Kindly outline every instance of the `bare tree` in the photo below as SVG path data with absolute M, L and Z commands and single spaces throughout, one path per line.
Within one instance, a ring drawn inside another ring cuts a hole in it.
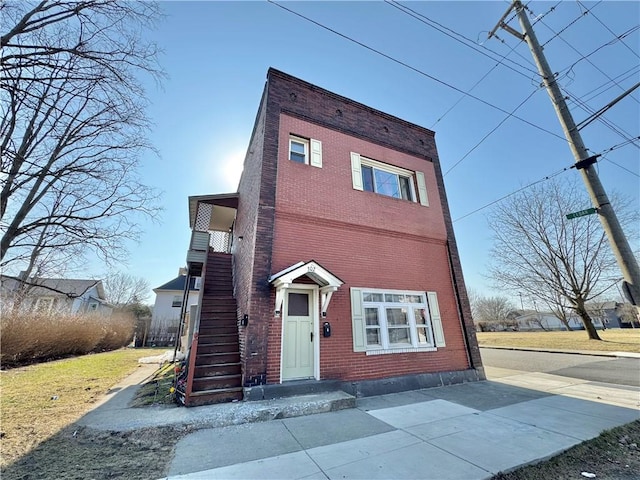
M 135 276 L 131 274 L 122 272 L 112 272 L 106 276 L 103 285 L 104 285 L 106 298 L 108 302 L 117 307 L 122 307 L 141 304 L 149 295 L 149 284 L 144 278 Z
M 473 320 L 484 330 L 485 327 L 492 329 L 499 327 L 503 329 L 515 326 L 509 315 L 514 311 L 514 305 L 507 297 L 499 296 L 485 297 L 480 295 L 476 295 L 473 300 L 473 304 L 472 308 L 477 313 Z
M 142 39 L 142 32 L 159 17 L 158 4 L 154 2 L 121 2 L 114 0 L 73 1 L 53 0 L 40 2 L 10 1 L 2 4 L 0 88 L 7 101 L 1 104 L 0 149 L 2 179 L 0 209 L 0 223 L 3 233 L 0 242 L 0 267 L 30 271 L 44 258 L 63 262 L 68 266 L 81 263 L 85 254 L 92 250 L 108 263 L 123 258 L 126 240 L 138 238 L 140 216 L 155 218 L 158 212 L 155 192 L 138 179 L 139 158 L 143 151 L 152 150 L 145 138 L 149 123 L 145 113 L 147 103 L 139 75 L 146 75 L 159 80 L 163 75 L 157 64 L 157 48 Z
M 566 214 L 584 209 L 589 200 L 575 181 L 563 182 L 552 180 L 511 197 L 497 206 L 491 214 L 489 223 L 494 235 L 490 275 L 498 285 L 512 288 L 526 293 L 529 297 L 538 298 L 549 305 L 558 305 L 558 299 L 562 299 L 581 318 L 590 339 L 600 340 L 585 304 L 613 287 L 620 277 L 613 254 L 610 250 L 604 233 L 596 215 L 590 215 L 568 220 Z M 618 203 L 619 218 L 628 224 L 630 215 L 636 214 Z
M 550 293 L 550 295 L 544 299 L 546 305 L 556 318 L 558 318 L 568 332 L 572 329 L 569 322 L 571 309 L 567 304 L 567 300 L 561 295 L 556 291 Z

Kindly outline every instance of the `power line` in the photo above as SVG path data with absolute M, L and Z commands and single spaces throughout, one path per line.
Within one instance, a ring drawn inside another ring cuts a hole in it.
M 475 46 L 476 42 L 454 30 L 449 28 L 414 10 L 394 0 L 385 0 L 385 3 L 397 9 L 456 41 L 493 60 L 495 59 Z M 528 78 L 529 76 L 503 63 L 507 58 L 509 54 L 516 50 L 514 45 L 506 55 L 501 55 L 497 63 L 491 68 L 478 80 L 474 84 L 467 92 L 471 92 L 495 70 L 499 65 L 503 65 L 515 72 Z M 430 126 L 431 130 L 466 97 L 462 96 Z M 510 60 L 513 63 L 539 76 L 537 72 Z M 483 48 L 496 55 L 500 55 L 484 46 Z M 465 41 L 460 40 L 457 36 L 465 40 Z
M 574 167 L 566 167 L 540 179 L 522 187 L 489 203 L 453 220 L 454 223 L 487 208 L 508 198 L 518 193 L 535 185 L 551 179 L 569 170 Z
M 266 1 L 317 26 L 341 37 L 364 48 L 415 72 L 438 83 L 505 114 L 510 115 L 510 113 L 506 110 L 467 92 L 404 62 L 393 57 L 381 51 L 367 45 L 347 35 L 337 31 L 323 24 L 293 10 L 271 0 Z M 517 119 L 526 124 L 551 135 L 563 141 L 567 141 L 564 137 L 531 122 L 521 117 L 514 115 L 510 116 Z
M 386 0 L 384 2 L 421 22 L 426 25 L 431 27 L 465 46 L 495 61 L 496 58 L 476 47 L 476 42 L 463 35 L 456 31 L 445 26 L 421 13 L 418 12 L 409 7 L 394 0 Z M 501 64 L 515 72 L 530 79 L 530 76 L 508 65 L 501 62 L 506 60 L 539 77 L 539 73 L 535 69 L 525 66 L 506 58 L 506 55 L 501 55 L 488 48 L 481 45 L 483 49 L 488 51 L 495 55 L 500 57 L 498 64 Z M 461 37 L 464 41 L 460 40 Z
M 602 116 L 597 117 L 598 121 L 602 123 L 615 133 L 625 140 L 635 144 L 635 139 L 633 139 L 632 135 L 625 131 Z M 564 91 L 568 94 L 570 99 L 573 100 L 574 104 L 578 106 L 591 115 L 595 115 L 595 111 L 592 108 L 579 98 L 575 95 L 574 95 L 565 88 Z
M 586 9 L 586 11 L 582 12 L 581 15 L 572 21 L 561 30 L 557 33 L 552 37 L 543 44 L 542 43 L 541 48 L 543 48 L 549 43 L 557 37 L 559 36 L 565 31 L 589 13 L 590 9 Z M 529 12 L 533 14 L 534 13 L 529 10 L 526 5 L 525 7 Z M 599 4 L 603 0 L 600 0 L 600 2 L 592 7 L 593 8 Z M 541 23 L 546 26 L 544 22 Z
M 607 158 L 603 157 L 604 159 L 605 160 L 635 176 L 639 178 L 640 178 L 640 176 L 638 173 L 634 172 L 631 170 Z
M 489 132 L 477 143 L 460 159 L 452 166 L 445 172 L 443 176 L 445 176 L 449 173 L 463 161 L 469 155 L 477 148 L 492 134 L 501 126 L 522 106 L 536 93 L 539 89 L 533 91 L 516 107 L 512 110 L 511 114 L 502 119 L 493 129 Z
M 612 80 L 608 81 L 586 93 L 582 95 L 584 102 L 588 102 L 612 88 L 616 85 L 616 81 L 622 82 L 632 77 L 634 77 L 639 73 L 640 69 L 640 65 L 635 65 L 628 70 L 622 73 L 617 76 Z M 602 89 L 602 92 L 597 92 Z
M 591 11 L 591 16 L 597 21 L 607 30 L 615 37 L 618 38 L 614 32 L 592 12 Z M 633 54 L 640 59 L 640 55 L 632 48 L 623 41 L 620 39 L 621 43 Z M 577 0 L 577 2 L 581 7 L 586 8 L 581 2 L 580 0 Z

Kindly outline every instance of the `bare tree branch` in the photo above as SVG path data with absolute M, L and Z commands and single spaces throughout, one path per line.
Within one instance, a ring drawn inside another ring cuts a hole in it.
M 553 180 L 512 197 L 498 205 L 491 214 L 489 223 L 494 235 L 490 275 L 497 285 L 515 290 L 545 303 L 563 323 L 568 326 L 566 309 L 570 308 L 580 316 L 590 339 L 600 339 L 584 304 L 601 295 L 620 280 L 620 273 L 597 216 L 593 215 L 567 220 L 566 214 L 583 209 L 590 202 L 576 181 L 564 182 Z M 629 210 L 626 203 L 619 201 L 618 210 L 621 223 L 628 225 L 637 220 L 637 212 Z
M 122 261 L 126 241 L 138 239 L 141 217 L 157 218 L 157 192 L 142 183 L 137 175 L 141 152 L 154 150 L 145 139 L 150 124 L 145 113 L 147 102 L 141 82 L 141 75 L 161 81 L 163 74 L 157 63 L 157 47 L 141 36 L 160 17 L 156 2 L 122 2 L 115 0 L 91 0 L 77 1 L 53 0 L 37 2 L 8 1 L 3 7 L 1 44 L 0 88 L 8 101 L 0 104 L 0 150 L 2 178 L 0 206 L 0 264 L 4 268 L 31 270 L 38 264 L 38 258 L 68 259 L 71 252 L 76 261 L 92 251 L 108 263 Z

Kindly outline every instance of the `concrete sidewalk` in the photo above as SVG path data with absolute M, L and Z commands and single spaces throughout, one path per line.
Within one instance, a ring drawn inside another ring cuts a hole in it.
M 120 431 L 163 425 L 190 425 L 199 429 L 179 440 L 169 471 L 169 479 L 343 479 L 347 478 L 396 479 L 486 479 L 497 473 L 553 456 L 608 429 L 640 418 L 640 388 L 599 383 L 542 373 L 533 373 L 486 367 L 488 381 L 469 383 L 359 399 L 337 392 L 254 402 L 240 402 L 190 408 L 179 407 L 129 408 L 128 404 L 138 386 L 157 366 L 144 365 L 134 376 L 115 388 L 100 406 L 85 416 L 79 423 L 94 428 Z
M 538 373 L 525 373 L 500 369 L 489 369 L 490 381 L 472 383 L 358 399 L 357 408 L 315 415 L 214 429 L 204 429 L 189 435 L 179 442 L 170 470 L 170 479 L 396 479 L 485 479 L 497 473 L 553 456 L 608 429 L 640 418 L 640 388 L 603 384 Z

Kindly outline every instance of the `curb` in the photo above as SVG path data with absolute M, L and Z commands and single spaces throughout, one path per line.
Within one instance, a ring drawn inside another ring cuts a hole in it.
M 577 355 L 623 358 L 640 358 L 640 353 L 628 352 L 616 352 L 596 351 L 574 350 L 553 349 L 547 348 L 522 347 L 500 346 L 491 346 L 479 345 L 479 348 L 490 349 L 520 351 L 526 351 L 548 353 L 557 353 Z

